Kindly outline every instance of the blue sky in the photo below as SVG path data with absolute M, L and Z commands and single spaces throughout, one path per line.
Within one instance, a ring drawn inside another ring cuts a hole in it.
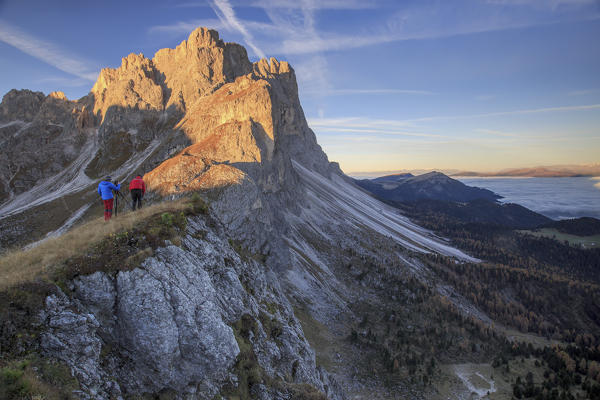
M 345 172 L 440 168 L 445 169 L 494 170 L 503 168 L 561 164 L 600 163 L 600 0 L 440 0 L 436 1 L 300 0 L 119 1 L 0 1 L 0 93 L 17 87 L 48 92 L 61 89 L 73 100 L 88 93 L 101 67 L 119 67 L 121 58 L 134 51 L 150 57 L 160 48 L 177 46 L 197 25 L 216 28 L 224 40 L 244 44 L 252 61 L 267 55 L 290 61 L 297 74 L 301 101 L 309 123 L 331 160 L 339 161 Z

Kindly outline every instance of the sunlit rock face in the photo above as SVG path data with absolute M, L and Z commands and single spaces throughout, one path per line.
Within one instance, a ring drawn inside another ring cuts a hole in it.
M 133 53 L 123 59 L 120 68 L 103 68 L 91 92 L 94 102 L 93 114 L 102 122 L 99 131 L 101 145 L 97 158 L 88 169 L 97 175 L 120 164 L 134 152 L 143 150 L 153 139 L 173 136 L 188 141 L 190 145 L 146 175 L 149 187 L 164 195 L 181 193 L 202 188 L 220 187 L 236 183 L 246 177 L 276 190 L 289 178 L 282 167 L 283 159 L 299 158 L 322 171 L 327 171 L 328 162 L 307 125 L 299 102 L 295 74 L 287 62 L 280 62 L 273 58 L 250 64 L 245 49 L 240 45 L 222 42 L 216 31 L 198 28 L 176 48 L 159 50 L 152 60 Z M 270 164 L 279 171 L 275 176 Z
M 216 31 L 198 28 L 176 48 L 159 50 L 153 58 L 149 59 L 140 54 L 131 54 L 122 60 L 121 66 L 115 69 L 107 68 L 102 70 L 91 92 L 94 102 L 93 112 L 101 123 L 98 131 L 100 147 L 96 158 L 89 168 L 89 174 L 98 176 L 116 169 L 134 154 L 144 151 L 155 139 L 161 142 L 162 151 L 140 167 L 146 171 L 153 168 L 159 162 L 173 155 L 191 142 L 184 136 L 177 125 L 190 106 L 222 85 L 250 71 L 251 66 L 244 48 L 240 45 L 223 42 Z
M 219 187 L 240 181 L 246 175 L 270 191 L 277 191 L 283 182 L 290 180 L 290 168 L 282 168 L 292 157 L 312 169 L 326 172 L 330 165 L 307 124 L 299 102 L 295 73 L 287 62 L 279 62 L 273 58 L 251 63 L 244 48 L 237 44 L 223 42 L 216 31 L 198 27 L 176 49 L 160 49 L 151 60 L 140 54 L 132 54 L 122 59 L 120 68 L 103 68 L 89 95 L 72 102 L 61 92 L 54 92 L 47 96 L 29 91 L 10 91 L 0 104 L 0 145 L 4 153 L 10 150 L 15 155 L 3 158 L 0 176 L 0 203 L 40 184 L 44 180 L 67 168 L 85 148 L 93 155 L 87 158 L 85 173 L 91 183 L 107 174 L 118 175 L 122 178 L 135 173 L 147 173 L 148 185 L 163 195 L 180 193 L 201 188 Z M 157 168 L 160 163 L 174 156 L 177 162 L 171 161 Z M 185 165 L 185 173 L 177 173 Z
M 224 175 L 215 172 L 213 165 L 225 164 L 242 171 L 270 191 L 279 189 L 290 177 L 286 175 L 285 161 L 295 157 L 322 172 L 327 171 L 329 164 L 325 155 L 316 142 L 314 134 L 308 127 L 298 98 L 296 78 L 293 70 L 288 63 L 271 58 L 254 63 L 250 72 L 236 78 L 234 82 L 224 84 L 212 93 L 198 99 L 196 103 L 188 108 L 178 127 L 194 143 L 174 158 L 180 161 L 169 160 L 146 176 L 150 186 L 165 194 L 171 194 L 199 188 L 197 181 L 202 180 L 205 186 L 211 186 L 206 173 L 210 171 L 211 179 L 216 178 L 215 186 L 221 186 L 226 180 Z M 186 180 L 170 183 L 169 176 L 180 175 L 169 172 L 174 168 L 178 169 L 180 163 L 194 166 L 195 170 L 189 172 Z M 230 183 L 239 182 L 239 174 L 231 174 L 231 169 L 218 168 L 233 179 Z M 193 163 L 188 157 L 197 158 Z
M 216 31 L 200 27 L 190 34 L 189 38 L 174 49 L 160 49 L 151 60 L 142 55 L 131 54 L 122 60 L 121 66 L 115 69 L 107 68 L 102 70 L 91 92 L 95 98 L 94 112 L 104 116 L 111 106 L 149 110 L 164 110 L 173 105 L 181 111 L 185 110 L 187 105 L 193 104 L 201 97 L 213 91 L 216 86 L 232 81 L 238 76 L 248 73 L 251 67 L 245 49 L 237 44 L 223 42 Z

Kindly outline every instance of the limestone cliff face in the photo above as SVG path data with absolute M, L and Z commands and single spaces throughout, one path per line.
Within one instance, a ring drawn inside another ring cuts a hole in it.
M 234 82 L 225 83 L 209 95 L 199 98 L 195 104 L 189 106 L 185 115 L 177 127 L 194 143 L 168 162 L 161 165 L 146 176 L 150 186 L 165 195 L 197 189 L 201 180 L 203 186 L 210 185 L 205 175 L 215 166 L 224 171 L 231 171 L 231 168 L 222 168 L 223 163 L 239 170 L 261 185 L 265 190 L 276 191 L 292 178 L 287 173 L 292 169 L 285 165 L 286 160 L 295 159 L 311 168 L 327 175 L 329 166 L 327 158 L 318 145 L 313 132 L 308 127 L 298 97 L 297 85 L 294 72 L 287 62 L 280 62 L 272 57 L 269 61 L 265 59 L 253 64 L 251 72 L 238 77 Z M 188 174 L 173 173 L 172 168 L 179 169 L 185 163 Z M 190 170 L 190 157 L 195 158 L 195 170 Z M 236 173 L 233 183 L 239 181 Z
M 278 242 L 287 228 L 283 223 L 285 210 L 298 210 L 305 194 L 291 161 L 297 162 L 309 169 L 327 177 L 332 173 L 342 174 L 336 165 L 330 163 L 318 144 L 315 136 L 308 126 L 299 101 L 296 78 L 293 70 L 288 63 L 271 58 L 254 63 L 251 72 L 221 86 L 212 93 L 199 99 L 186 113 L 177 127 L 189 138 L 192 144 L 144 176 L 149 187 L 163 195 L 175 195 L 194 190 L 222 188 L 222 194 L 214 205 L 214 209 L 236 235 L 252 250 L 264 252 L 278 252 L 283 246 Z M 276 256 L 279 264 L 288 258 L 285 254 Z
M 137 108 L 143 110 L 162 110 L 174 106 L 181 111 L 186 111 L 186 105 L 190 105 L 219 86 L 249 72 L 251 68 L 245 49 L 237 44 L 223 42 L 216 31 L 203 28 L 198 28 L 190 34 L 189 38 L 174 49 L 160 49 L 151 60 L 141 55 L 131 54 L 122 60 L 121 66 L 116 69 L 106 68 L 102 70 L 91 92 L 95 98 L 94 112 L 104 116 L 111 106 Z

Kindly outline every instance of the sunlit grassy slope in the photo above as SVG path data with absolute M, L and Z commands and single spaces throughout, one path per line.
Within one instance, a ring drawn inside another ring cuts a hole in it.
M 0 290 L 13 286 L 31 281 L 37 278 L 44 278 L 53 266 L 62 261 L 75 256 L 84 254 L 89 247 L 99 242 L 111 234 L 132 229 L 139 223 L 155 215 L 167 212 L 180 212 L 193 206 L 189 203 L 183 200 L 168 202 L 164 202 L 149 206 L 135 212 L 127 212 L 112 218 L 108 223 L 101 218 L 97 218 L 74 228 L 60 237 L 50 238 L 32 249 L 26 250 L 12 250 L 3 255 L 0 259 Z

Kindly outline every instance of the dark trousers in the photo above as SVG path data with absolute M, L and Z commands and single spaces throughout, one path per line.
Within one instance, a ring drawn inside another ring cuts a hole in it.
M 132 204 L 132 209 L 135 210 L 137 204 L 137 208 L 141 208 L 142 206 L 142 202 L 143 194 L 141 189 L 133 189 L 131 190 Z

